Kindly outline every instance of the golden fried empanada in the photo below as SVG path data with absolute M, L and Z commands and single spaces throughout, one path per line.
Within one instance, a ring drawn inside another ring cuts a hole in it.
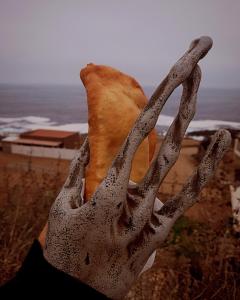
M 111 67 L 100 65 L 88 64 L 80 73 L 80 77 L 86 89 L 87 94 L 89 131 L 88 133 L 90 149 L 90 160 L 86 169 L 85 180 L 86 178 L 85 191 L 85 197 L 88 200 L 106 175 L 107 171 L 129 132 L 141 111 L 148 101 L 141 87 L 135 79 Z M 133 159 L 132 168 L 130 179 L 135 182 L 139 182 L 147 171 L 151 159 L 154 153 L 157 140 L 156 132 L 152 131 L 146 139 L 140 145 Z

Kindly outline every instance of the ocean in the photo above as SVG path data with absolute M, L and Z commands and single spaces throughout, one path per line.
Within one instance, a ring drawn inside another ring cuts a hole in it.
M 17 133 L 38 128 L 49 128 L 67 130 L 75 130 L 83 133 L 87 132 L 88 128 L 87 124 L 88 118 L 86 94 L 83 86 L 46 86 L 34 85 L 28 86 L 6 85 L 0 85 L 0 134 L 5 135 L 11 133 Z M 198 96 L 197 109 L 195 116 L 189 127 L 188 131 L 192 131 L 216 129 L 221 127 L 228 128 L 235 128 L 240 130 L 240 89 L 224 89 L 200 88 Z M 165 130 L 171 123 L 178 110 L 179 101 L 181 96 L 181 90 L 179 87 L 171 96 L 167 102 L 157 122 L 157 127 L 160 131 Z M 144 91 L 149 98 L 154 90 L 154 87 L 144 87 Z

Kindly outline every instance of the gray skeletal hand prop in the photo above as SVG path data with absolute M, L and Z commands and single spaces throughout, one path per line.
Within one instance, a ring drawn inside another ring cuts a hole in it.
M 89 160 L 89 147 L 87 138 L 72 163 L 69 175 L 61 191 L 51 209 L 48 222 L 48 230 L 44 255 L 50 264 L 89 285 L 110 298 L 121 299 L 125 296 L 143 268 L 146 262 L 155 249 L 159 248 L 166 238 L 175 221 L 190 207 L 196 202 L 200 192 L 210 179 L 231 142 L 231 137 L 229 132 L 223 129 L 216 132 L 213 136 L 210 144 L 200 164 L 178 194 L 167 200 L 159 210 L 153 211 L 154 203 L 157 192 L 163 180 L 179 156 L 182 141 L 187 128 L 194 115 L 196 102 L 196 97 L 201 77 L 201 70 L 197 64 L 207 53 L 212 46 L 212 40 L 208 37 L 202 37 L 193 41 L 187 51 L 176 63 L 154 93 L 149 102 L 138 118 L 112 164 L 106 176 L 88 203 L 84 203 L 80 193 L 84 176 L 84 170 Z M 154 127 L 163 106 L 170 95 L 180 84 L 184 85 L 178 114 L 169 128 L 158 154 L 152 163 L 142 181 L 136 185 L 129 184 L 131 165 L 134 154 L 140 144 Z

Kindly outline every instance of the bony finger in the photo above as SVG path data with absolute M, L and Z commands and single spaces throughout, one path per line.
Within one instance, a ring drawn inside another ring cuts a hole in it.
M 213 44 L 213 43 L 212 39 L 208 36 L 203 36 L 199 38 L 192 41 L 189 48 L 188 52 L 192 52 L 195 55 L 197 55 L 197 60 L 204 58 L 204 57 L 211 48 Z M 196 54 L 194 53 L 195 51 L 196 53 Z
M 157 215 L 168 219 L 169 223 L 173 224 L 177 218 L 181 215 L 190 207 L 197 201 L 198 196 L 203 188 L 209 181 L 215 172 L 218 165 L 224 154 L 228 149 L 231 143 L 231 135 L 228 130 L 221 129 L 214 134 L 211 142 L 201 162 L 196 170 L 193 174 L 184 185 L 180 193 L 173 198 L 167 201 L 162 208 L 158 211 Z
M 146 175 L 137 188 L 145 197 L 145 201 L 142 201 L 141 205 L 145 212 L 145 218 L 140 217 L 141 222 L 145 222 L 146 217 L 148 219 L 156 220 L 157 218 L 152 214 L 155 198 L 160 185 L 167 174 L 176 161 L 179 155 L 181 147 L 181 143 L 184 137 L 184 135 L 189 124 L 195 113 L 196 100 L 196 96 L 201 78 L 201 71 L 198 65 L 196 66 L 191 75 L 184 83 L 184 87 L 178 114 L 177 115 L 170 127 L 159 150 L 158 155 L 151 165 Z
M 142 181 L 139 185 L 140 190 L 145 190 L 147 194 L 151 193 L 156 194 L 162 181 L 176 161 L 180 153 L 181 145 L 183 139 L 187 128 L 195 113 L 196 101 L 196 97 L 201 78 L 201 71 L 199 66 L 197 65 L 193 71 L 191 75 L 183 84 L 183 91 L 178 114 L 175 118 L 168 131 L 163 141 L 155 160 L 151 165 L 147 173 Z
M 69 174 L 67 179 L 64 185 L 65 188 L 69 188 L 81 184 L 82 178 L 83 180 L 85 167 L 88 164 L 90 155 L 89 144 L 88 139 L 87 137 L 78 152 L 74 158 L 71 163 Z
M 192 199 L 198 195 L 203 187 L 205 186 L 214 174 L 223 156 L 228 149 L 231 144 L 231 136 L 230 132 L 224 129 L 220 129 L 211 137 L 211 141 L 203 158 L 196 171 L 190 178 L 185 188 L 185 193 L 186 198 Z M 188 208 L 186 205 L 186 209 Z M 187 201 L 186 204 L 187 206 Z
M 114 178 L 119 177 L 125 178 L 127 183 L 129 178 L 131 169 L 131 163 L 134 155 L 138 147 L 141 143 L 152 130 L 156 124 L 160 113 L 164 105 L 168 98 L 174 90 L 177 87 L 187 79 L 191 74 L 199 59 L 206 55 L 212 45 L 212 40 L 208 37 L 202 37 L 192 42 L 189 49 L 177 62 L 172 68 L 166 78 L 162 82 L 153 94 L 149 102 L 141 113 L 125 141 L 114 161 L 111 168 L 109 169 L 108 176 Z
M 152 240 L 154 247 L 158 248 L 166 238 L 171 228 L 179 217 L 190 207 L 196 202 L 201 191 L 206 184 L 207 184 L 214 173 L 218 165 L 224 154 L 228 149 L 231 143 L 231 134 L 226 130 L 220 130 L 213 135 L 210 144 L 201 162 L 196 170 L 193 174 L 187 181 L 184 185 L 182 189 L 177 195 L 166 201 L 164 205 L 158 210 L 154 214 L 155 220 L 157 220 L 153 226 L 155 230 L 155 234 L 153 235 Z

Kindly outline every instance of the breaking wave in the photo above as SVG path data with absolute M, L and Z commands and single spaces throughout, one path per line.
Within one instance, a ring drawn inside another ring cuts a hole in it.
M 27 116 L 23 117 L 18 117 L 14 118 L 4 117 L 0 117 L 0 135 L 14 134 L 18 134 L 25 131 L 37 129 L 41 128 L 44 129 L 62 130 L 69 131 L 75 131 L 79 132 L 83 134 L 88 132 L 88 123 L 74 123 L 62 124 L 60 125 L 53 121 L 49 118 L 36 116 Z M 240 129 L 240 123 L 236 122 L 225 121 L 217 120 L 193 120 L 190 124 L 187 131 L 188 132 L 207 130 L 215 130 L 221 128 L 227 128 Z M 164 115 L 160 115 L 157 124 L 157 128 L 161 131 L 165 131 L 171 124 L 174 118 L 170 116 Z

